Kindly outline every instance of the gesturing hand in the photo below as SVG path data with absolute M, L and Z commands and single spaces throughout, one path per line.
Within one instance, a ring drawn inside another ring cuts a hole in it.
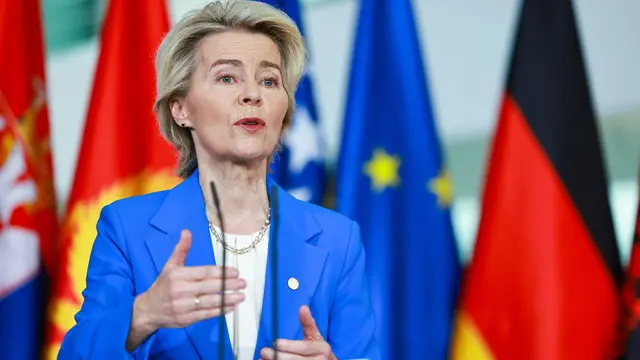
M 299 311 L 299 318 L 303 331 L 303 340 L 293 340 L 277 339 L 275 346 L 275 350 L 270 348 L 263 348 L 260 352 L 262 359 L 274 359 L 276 350 L 278 360 L 314 359 L 331 360 L 338 360 L 333 354 L 330 346 L 323 338 L 309 309 L 307 306 L 302 306 Z
M 237 304 L 244 300 L 244 293 L 226 293 L 223 305 L 221 293 L 223 282 L 225 280 L 225 290 L 236 290 L 243 289 L 246 285 L 245 280 L 239 278 L 237 269 L 227 267 L 225 275 L 226 279 L 222 278 L 223 268 L 218 266 L 185 267 L 184 262 L 191 245 L 191 233 L 187 230 L 183 230 L 178 243 L 175 247 L 172 254 L 158 277 L 148 290 L 137 298 L 134 305 L 134 315 L 152 332 L 160 328 L 184 327 L 201 320 L 219 316 L 233 310 Z

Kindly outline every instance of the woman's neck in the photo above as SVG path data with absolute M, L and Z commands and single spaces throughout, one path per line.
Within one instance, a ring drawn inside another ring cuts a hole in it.
M 248 166 L 244 164 L 225 163 L 221 164 L 199 164 L 199 181 L 203 191 L 208 216 L 210 221 L 217 226 L 220 226 L 214 203 L 210 182 L 214 182 L 220 203 L 221 211 L 223 216 L 225 232 L 237 234 L 249 234 L 260 230 L 263 226 L 269 212 L 269 202 L 266 187 L 266 165 L 263 161 L 255 166 Z

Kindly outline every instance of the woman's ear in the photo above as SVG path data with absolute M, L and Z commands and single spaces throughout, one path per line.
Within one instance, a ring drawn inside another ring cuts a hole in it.
M 175 99 L 169 103 L 172 116 L 177 125 L 184 128 L 192 128 L 192 125 L 189 119 L 185 104 L 185 99 Z

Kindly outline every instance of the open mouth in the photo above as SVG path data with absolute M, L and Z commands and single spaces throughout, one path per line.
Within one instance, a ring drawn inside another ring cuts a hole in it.
M 256 132 L 260 131 L 264 129 L 266 124 L 265 121 L 259 118 L 243 118 L 245 119 L 238 120 L 234 125 L 238 126 L 247 132 Z
M 235 125 L 255 126 L 263 126 L 266 124 L 265 123 L 262 119 L 258 118 L 246 118 L 240 120 L 235 123 Z

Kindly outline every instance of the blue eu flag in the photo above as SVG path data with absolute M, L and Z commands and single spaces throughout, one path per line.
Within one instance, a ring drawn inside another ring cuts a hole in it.
M 460 276 L 460 268 L 449 209 L 452 199 L 451 179 L 443 161 L 430 101 L 410 0 L 362 0 L 351 68 L 351 73 L 338 169 L 337 196 L 337 210 L 360 223 L 367 260 L 367 269 L 377 321 L 377 337 L 381 344 L 383 359 L 446 359 Z
M 324 147 L 318 123 L 318 116 L 314 101 L 311 76 L 307 68 L 296 93 L 296 107 L 291 126 L 284 139 L 281 150 L 275 158 L 271 168 L 273 172 L 273 178 L 284 188 L 297 198 L 318 204 L 322 202 L 325 189 L 326 178 L 324 158 Z M 278 8 L 295 21 L 300 31 L 304 34 L 300 8 L 298 0 L 261 0 Z

